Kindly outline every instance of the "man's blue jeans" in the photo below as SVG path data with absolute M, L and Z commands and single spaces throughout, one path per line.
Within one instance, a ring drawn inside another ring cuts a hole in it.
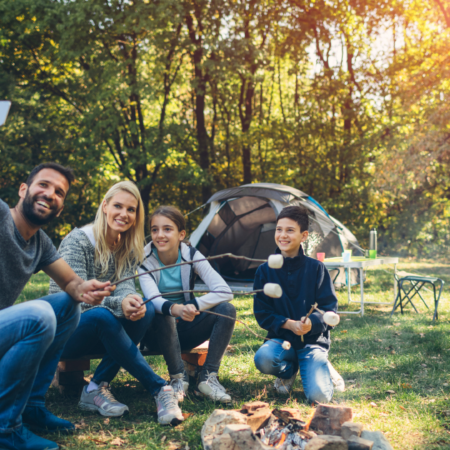
M 333 385 L 328 365 L 328 352 L 319 346 L 297 350 L 292 347 L 288 350 L 284 350 L 281 345 L 275 343 L 267 340 L 257 351 L 254 358 L 255 364 L 258 370 L 263 373 L 273 375 L 282 379 L 289 379 L 297 372 L 299 367 L 304 390 L 306 397 L 310 403 L 316 402 L 327 403 L 331 401 L 333 394 Z M 283 339 L 273 339 L 283 344 Z
M 153 395 L 157 394 L 161 388 L 167 384 L 165 380 L 155 374 L 142 355 L 137 346 L 149 327 L 155 315 L 154 305 L 150 302 L 146 304 L 147 310 L 145 315 L 142 319 L 135 321 L 128 320 L 124 318 L 118 318 L 108 309 L 101 307 L 90 309 L 82 313 L 79 325 L 69 340 L 63 352 L 62 358 L 78 358 L 84 355 L 106 353 L 94 374 L 93 379 L 98 385 L 104 381 L 111 383 L 121 366 L 142 383 L 147 390 Z
M 66 293 L 59 293 L 35 300 L 15 305 L 0 311 L 0 433 L 7 433 L 21 426 L 22 422 L 21 415 L 26 405 L 35 406 L 45 406 L 45 395 L 52 380 L 65 343 L 76 328 L 80 317 L 80 304 L 76 302 Z

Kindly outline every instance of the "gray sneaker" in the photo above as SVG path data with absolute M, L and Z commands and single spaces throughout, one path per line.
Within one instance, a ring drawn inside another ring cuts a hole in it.
M 172 386 L 168 385 L 162 387 L 157 395 L 154 396 L 157 406 L 158 422 L 163 425 L 176 425 L 185 420 L 178 405 L 178 401 Z
M 170 383 L 178 400 L 178 402 L 182 402 L 188 391 L 189 387 L 189 379 L 187 374 L 185 371 L 181 373 L 176 375 L 170 375 L 170 379 L 171 379 Z
M 277 392 L 278 394 L 285 395 L 289 395 L 298 373 L 297 371 L 291 378 L 287 379 L 285 379 L 277 378 L 274 384 L 274 388 Z
M 219 401 L 224 403 L 228 403 L 232 400 L 230 395 L 226 393 L 226 389 L 220 384 L 217 377 L 217 373 L 211 372 L 206 371 L 203 375 L 203 373 L 200 374 L 200 380 L 197 386 L 197 390 L 204 396 L 214 401 Z
M 80 409 L 99 412 L 102 416 L 111 417 L 118 417 L 129 412 L 129 408 L 125 405 L 120 403 L 115 399 L 110 391 L 109 386 L 107 382 L 101 382 L 98 388 L 88 393 L 87 390 L 87 386 L 84 386 L 79 404 Z
M 340 375 L 332 365 L 330 361 L 328 361 L 328 366 L 330 373 L 332 382 L 334 386 L 334 390 L 340 392 L 344 392 L 345 390 L 345 382 L 341 375 Z

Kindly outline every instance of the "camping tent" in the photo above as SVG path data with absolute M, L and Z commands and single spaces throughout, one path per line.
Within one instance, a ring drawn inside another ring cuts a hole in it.
M 317 252 L 325 252 L 327 257 L 340 256 L 344 249 L 351 249 L 354 256 L 363 254 L 356 238 L 344 225 L 329 215 L 319 203 L 303 192 L 292 187 L 269 183 L 256 183 L 223 190 L 216 193 L 208 200 L 209 211 L 197 228 L 190 237 L 190 243 L 207 256 L 211 256 L 223 253 L 231 253 L 259 259 L 264 259 L 274 252 L 276 245 L 274 241 L 274 232 L 276 225 L 276 217 L 283 208 L 290 205 L 301 205 L 308 209 L 310 220 L 310 232 L 308 240 L 302 245 L 307 256 L 315 257 Z M 224 258 L 213 261 L 214 268 L 228 281 L 253 281 L 254 276 L 258 263 Z M 344 273 L 339 277 L 341 282 L 345 282 Z

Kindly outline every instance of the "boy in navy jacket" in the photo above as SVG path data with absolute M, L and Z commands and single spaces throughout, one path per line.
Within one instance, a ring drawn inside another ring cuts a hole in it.
M 281 343 L 285 340 L 291 343 L 291 349 L 285 350 L 282 346 L 270 341 L 265 342 L 255 354 L 255 365 L 262 373 L 276 375 L 275 388 L 278 393 L 288 395 L 300 368 L 301 377 L 305 394 L 310 403 L 315 402 L 327 403 L 332 400 L 334 383 L 337 390 L 344 391 L 344 381 L 328 361 L 328 351 L 330 347 L 330 328 L 324 323 L 322 314 L 315 310 L 303 324 L 304 318 L 316 301 L 320 310 L 337 312 L 337 300 L 332 282 L 328 271 L 323 263 L 304 255 L 301 244 L 308 238 L 309 217 L 306 210 L 298 206 L 291 206 L 283 209 L 278 217 L 275 238 L 278 250 L 285 257 L 282 269 L 270 269 L 267 263 L 260 266 L 256 272 L 254 290 L 262 289 L 266 283 L 278 283 L 284 292 L 280 299 L 271 298 L 261 293 L 254 295 L 254 313 L 259 325 L 268 332 L 267 337 Z

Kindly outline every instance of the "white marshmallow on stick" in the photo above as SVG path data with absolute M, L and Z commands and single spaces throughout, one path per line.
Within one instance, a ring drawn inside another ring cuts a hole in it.
M 275 283 L 266 283 L 264 286 L 264 294 L 272 298 L 280 298 L 282 295 L 282 289 L 280 285 Z
M 323 316 L 324 322 L 328 325 L 333 327 L 338 325 L 340 321 L 340 316 L 337 314 L 331 311 L 326 311 Z
M 280 254 L 273 254 L 268 257 L 268 264 L 269 268 L 276 269 L 278 269 L 282 267 L 284 262 L 284 259 L 282 255 Z
M 285 340 L 282 344 L 282 348 L 285 350 L 289 350 L 291 347 L 291 346 L 290 342 L 286 341 Z

